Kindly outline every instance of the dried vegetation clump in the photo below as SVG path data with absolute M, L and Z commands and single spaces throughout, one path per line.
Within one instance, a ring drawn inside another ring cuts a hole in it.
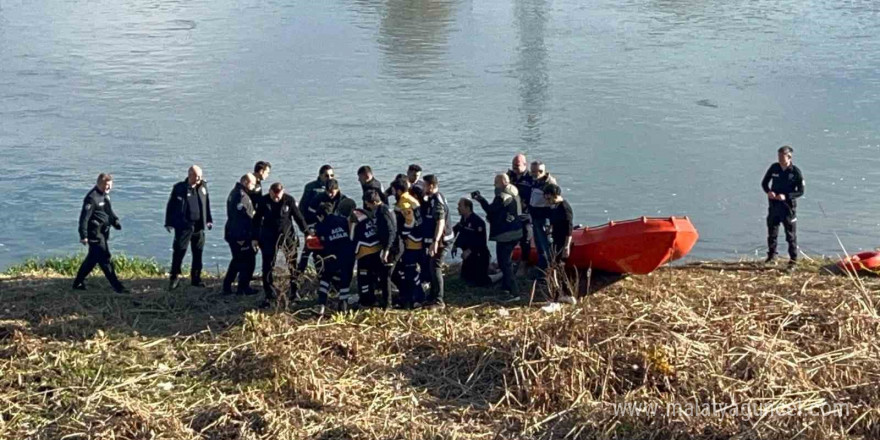
M 536 303 L 499 304 L 451 281 L 449 307 L 443 311 L 363 311 L 340 313 L 319 319 L 301 310 L 254 311 L 255 297 L 224 298 L 215 291 L 191 289 L 167 294 L 160 279 L 130 280 L 135 292 L 120 296 L 101 290 L 74 293 L 66 289 L 66 279 L 11 278 L 0 283 L 0 438 L 185 439 L 563 439 L 747 438 L 880 439 L 880 359 L 877 278 L 854 279 L 813 267 L 790 276 L 736 263 L 663 269 L 649 276 L 631 276 L 589 294 L 577 305 L 552 314 L 541 312 Z M 751 415 L 733 410 L 750 405 L 775 411 Z

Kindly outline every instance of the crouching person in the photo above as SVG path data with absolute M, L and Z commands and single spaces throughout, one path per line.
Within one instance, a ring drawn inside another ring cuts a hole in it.
M 390 279 L 394 264 L 399 256 L 400 246 L 395 245 L 396 237 L 396 220 L 394 215 L 383 201 L 380 192 L 373 190 L 369 190 L 363 195 L 364 209 L 357 209 L 353 216 L 353 238 L 355 242 L 358 273 L 357 279 L 360 302 L 365 307 L 375 306 L 377 302 L 375 291 L 380 290 L 382 295 L 379 305 L 384 308 L 388 308 L 390 304 Z
M 334 213 L 334 207 L 332 203 L 326 202 L 321 204 L 316 214 L 317 222 L 315 226 L 315 232 L 323 247 L 320 257 L 320 279 L 318 293 L 318 302 L 315 312 L 320 315 L 324 314 L 330 291 L 335 290 L 339 295 L 339 301 L 343 307 L 358 302 L 357 294 L 351 295 L 350 290 L 354 253 L 350 232 L 348 218 Z

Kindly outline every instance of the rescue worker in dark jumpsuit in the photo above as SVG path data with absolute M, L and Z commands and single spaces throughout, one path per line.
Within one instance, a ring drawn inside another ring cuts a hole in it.
M 238 278 L 237 294 L 248 295 L 257 293 L 250 286 L 255 264 L 257 242 L 253 232 L 253 219 L 255 212 L 250 196 L 256 183 L 256 179 L 253 174 L 249 173 L 241 177 L 229 195 L 226 202 L 227 218 L 224 233 L 224 237 L 231 249 L 232 257 L 223 284 L 223 294 L 232 294 L 232 283 Z
M 425 187 L 424 191 L 425 205 L 423 212 L 423 232 L 424 242 L 427 247 L 428 267 L 430 286 L 426 306 L 432 308 L 445 308 L 443 269 L 444 265 L 443 261 L 449 246 L 454 238 L 451 222 L 449 220 L 449 207 L 445 197 L 439 190 L 439 181 L 435 175 L 431 174 L 424 177 Z
M 409 192 L 410 188 L 409 180 L 399 179 L 392 182 L 392 189 L 396 199 L 395 212 L 398 236 L 403 246 L 403 252 L 400 260 L 396 265 L 394 278 L 399 290 L 401 306 L 405 308 L 414 308 L 423 301 L 424 293 L 420 284 L 419 265 L 425 255 L 422 234 L 422 222 L 419 201 Z
M 381 198 L 381 192 L 370 190 L 363 197 L 364 209 L 355 211 L 353 217 L 353 238 L 356 247 L 355 252 L 357 263 L 357 280 L 361 306 L 370 307 L 376 305 L 376 299 L 375 292 L 377 288 L 381 291 L 382 297 L 379 305 L 384 308 L 390 307 L 390 279 L 394 264 L 399 256 L 401 248 L 397 241 L 396 220 L 394 215 Z
M 322 244 L 320 280 L 319 284 L 317 314 L 323 314 L 331 288 L 339 293 L 339 300 L 343 307 L 351 305 L 358 302 L 358 294 L 350 295 L 350 288 L 354 255 L 353 245 L 350 234 L 350 224 L 348 218 L 334 213 L 334 208 L 331 202 L 325 202 L 320 205 L 317 215 L 318 221 L 315 227 L 316 234 Z
M 173 251 L 169 290 L 175 290 L 179 285 L 178 278 L 181 272 L 182 262 L 188 246 L 192 248 L 191 285 L 198 287 L 206 287 L 201 278 L 203 249 L 205 244 L 205 230 L 211 230 L 213 226 L 208 188 L 200 167 L 193 165 L 188 171 L 187 179 L 174 185 L 166 207 L 165 227 L 168 232 L 174 232 Z
M 98 177 L 96 186 L 85 196 L 79 220 L 78 231 L 81 243 L 88 246 L 88 254 L 80 267 L 73 284 L 73 289 L 86 291 L 85 279 L 98 264 L 114 291 L 118 293 L 124 293 L 128 292 L 118 279 L 114 265 L 111 261 L 111 256 L 108 245 L 110 228 L 121 229 L 121 225 L 111 206 L 109 195 L 113 181 L 111 175 L 102 173 Z
M 334 171 L 331 165 L 326 164 L 319 168 L 319 174 L 316 180 L 305 185 L 302 196 L 299 201 L 299 208 L 305 219 L 307 225 L 314 225 L 317 220 L 308 211 L 309 207 L 311 206 L 315 197 L 326 192 L 326 183 L 330 180 L 334 178 Z M 312 255 L 312 250 L 307 247 L 304 247 L 297 266 L 297 271 L 302 274 L 307 268 L 309 259 Z
M 762 188 L 767 195 L 769 203 L 767 220 L 768 234 L 768 253 L 765 263 L 771 263 L 776 256 L 778 230 L 781 222 L 784 229 L 790 258 L 789 265 L 789 270 L 793 270 L 796 265 L 798 254 L 796 231 L 797 222 L 796 209 L 796 199 L 804 195 L 805 185 L 803 175 L 798 167 L 792 164 L 793 149 L 789 146 L 784 146 L 778 149 L 778 161 L 770 166 L 761 182 Z
M 262 258 L 262 279 L 263 289 L 266 296 L 265 306 L 278 297 L 274 284 L 274 276 L 273 271 L 276 259 L 279 251 L 284 253 L 290 275 L 288 298 L 294 299 L 298 298 L 297 250 L 299 245 L 297 233 L 294 224 L 304 233 L 307 229 L 304 218 L 297 205 L 295 198 L 285 192 L 283 184 L 277 182 L 272 184 L 268 192 L 256 208 L 254 219 L 254 225 L 259 242 Z

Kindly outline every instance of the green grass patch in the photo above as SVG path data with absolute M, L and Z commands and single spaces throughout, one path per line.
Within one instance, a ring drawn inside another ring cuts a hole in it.
M 85 253 L 66 256 L 43 258 L 28 258 L 23 262 L 10 267 L 2 274 L 8 276 L 41 275 L 51 275 L 71 277 L 75 276 L 85 257 Z M 160 277 L 165 275 L 166 269 L 153 258 L 136 257 L 119 254 L 111 257 L 119 276 L 124 278 L 139 277 Z

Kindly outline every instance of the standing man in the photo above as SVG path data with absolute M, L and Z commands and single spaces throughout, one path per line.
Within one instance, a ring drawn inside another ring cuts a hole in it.
M 253 174 L 249 173 L 242 176 L 230 193 L 226 202 L 227 220 L 224 231 L 224 238 L 230 246 L 232 257 L 223 284 L 223 294 L 232 294 L 232 283 L 238 278 L 237 294 L 246 295 L 257 293 L 250 288 L 250 282 L 254 270 L 257 242 L 256 238 L 253 233 L 253 219 L 255 211 L 251 198 L 252 193 L 256 184 L 256 178 Z
M 435 175 L 431 174 L 424 177 L 425 187 L 424 232 L 425 243 L 428 247 L 427 254 L 429 261 L 428 267 L 430 283 L 430 289 L 427 300 L 427 308 L 445 308 L 444 295 L 443 260 L 449 245 L 455 237 L 449 219 L 449 208 L 445 197 L 439 191 L 439 180 Z
M 511 169 L 506 172 L 512 184 L 517 187 L 522 205 L 522 216 L 521 216 L 523 236 L 520 241 L 521 257 L 521 267 L 527 268 L 529 264 L 529 256 L 531 251 L 532 229 L 531 221 L 529 213 L 529 206 L 533 178 L 529 172 L 527 160 L 525 154 L 518 154 L 513 158 Z
M 397 239 L 397 221 L 394 214 L 382 200 L 380 193 L 376 191 L 368 191 L 364 198 L 364 205 L 366 209 L 367 219 L 363 219 L 357 212 L 355 215 L 354 236 L 357 246 L 356 254 L 358 259 L 358 287 L 361 297 L 361 304 L 365 306 L 372 306 L 376 301 L 375 291 L 377 286 L 382 293 L 382 298 L 378 305 L 386 309 L 391 306 L 391 273 L 394 269 L 394 265 L 400 257 L 401 249 L 400 243 Z M 376 233 L 371 236 L 369 232 L 371 227 Z
M 97 264 L 116 293 L 128 293 L 127 289 L 122 285 L 117 276 L 114 265 L 111 261 L 111 256 L 108 243 L 109 239 L 110 227 L 120 230 L 121 224 L 112 209 L 109 197 L 113 182 L 111 174 L 102 173 L 98 176 L 96 185 L 85 196 L 78 224 L 78 230 L 81 244 L 88 245 L 88 254 L 80 267 L 73 284 L 73 289 L 86 291 L 85 280 Z
M 768 234 L 768 253 L 765 263 L 771 263 L 776 256 L 777 240 L 779 224 L 783 225 L 788 246 L 789 260 L 788 271 L 794 271 L 797 262 L 796 215 L 796 199 L 802 196 L 805 190 L 805 183 L 801 170 L 792 163 L 793 148 L 787 145 L 778 148 L 777 162 L 771 165 L 767 171 L 762 181 L 762 188 L 768 197 L 769 205 L 767 220 Z
M 263 193 L 262 183 L 268 180 L 272 166 L 270 162 L 266 161 L 259 161 L 255 163 L 253 173 L 256 178 L 256 184 L 251 196 L 253 203 L 259 203 Z
M 391 187 L 396 200 L 395 211 L 395 218 L 397 226 L 398 238 L 402 243 L 403 251 L 400 260 L 396 266 L 396 283 L 399 282 L 398 286 L 401 304 L 405 308 L 414 308 L 422 301 L 424 294 L 419 282 L 419 265 L 425 254 L 422 232 L 421 208 L 419 202 L 410 192 L 410 185 L 407 178 L 394 180 Z
M 205 229 L 210 230 L 213 226 L 208 189 L 203 177 L 202 169 L 196 165 L 189 167 L 187 179 L 174 185 L 166 208 L 165 227 L 168 232 L 174 232 L 173 251 L 169 290 L 175 290 L 179 285 L 178 278 L 181 272 L 181 266 L 188 246 L 192 248 L 191 285 L 198 287 L 206 287 L 201 278 L 203 249 L 205 244 Z
M 460 248 L 462 252 L 462 260 L 460 276 L 467 284 L 479 287 L 483 287 L 491 285 L 493 281 L 489 275 L 489 266 L 491 257 L 488 246 L 488 235 L 485 221 L 473 212 L 474 207 L 471 200 L 464 198 L 459 200 L 457 208 L 460 216 L 460 222 L 454 226 L 456 236 L 452 251 L 453 258 Z
M 550 247 L 549 239 L 546 230 L 549 212 L 549 205 L 544 196 L 544 187 L 548 184 L 556 184 L 556 179 L 547 172 L 545 164 L 538 160 L 531 162 L 530 172 L 532 180 L 531 185 L 529 207 L 531 221 L 533 226 L 534 238 L 538 253 L 538 267 L 542 272 L 546 272 L 548 266 Z M 544 278 L 545 273 L 541 273 L 540 278 Z M 524 254 L 524 258 L 527 258 L 527 254 Z
M 335 174 L 331 165 L 327 164 L 320 167 L 318 177 L 313 181 L 305 185 L 302 196 L 299 201 L 299 209 L 303 215 L 307 225 L 313 225 L 318 221 L 315 217 L 308 212 L 308 210 L 316 196 L 322 194 L 326 191 L 326 184 L 329 180 L 333 179 Z M 297 268 L 298 273 L 305 272 L 310 258 L 313 252 L 306 246 L 304 246 Z
M 412 164 L 408 166 L 407 175 L 407 179 L 410 185 L 410 190 L 416 197 L 420 203 L 423 201 L 425 185 L 425 182 L 421 178 L 422 171 L 423 171 L 421 166 L 417 164 Z
M 382 184 L 379 180 L 375 178 L 372 170 L 370 166 L 364 165 L 357 170 L 358 179 L 362 187 L 364 198 L 368 192 L 372 190 L 378 192 L 382 200 L 382 203 L 387 205 L 388 201 Z
M 271 164 L 267 161 L 259 161 L 255 163 L 253 173 L 256 179 L 256 183 L 253 191 L 251 192 L 250 197 L 255 209 L 255 211 L 263 200 L 263 190 L 262 183 L 268 180 L 271 170 Z M 253 273 L 251 273 L 251 279 L 253 279 Z
M 294 224 L 304 233 L 307 229 L 303 216 L 299 209 L 293 196 L 286 193 L 283 184 L 276 182 L 271 185 L 269 191 L 258 205 L 254 217 L 254 224 L 262 256 L 262 282 L 266 300 L 263 306 L 269 306 L 271 302 L 277 298 L 277 293 L 274 287 L 273 269 L 279 249 L 285 255 L 290 276 L 288 299 L 298 299 L 298 274 L 296 270 L 297 264 L 298 237 Z
M 393 214 L 383 202 L 378 192 L 370 189 L 363 197 L 364 209 L 356 209 L 352 217 L 353 225 L 353 240 L 355 244 L 355 254 L 357 261 L 357 282 L 361 305 L 368 307 L 376 304 L 375 289 L 380 289 L 382 296 L 380 304 L 385 309 L 390 303 L 390 277 L 396 255 L 392 255 L 396 236 L 396 222 Z
M 521 210 L 521 203 L 516 187 L 510 184 L 509 177 L 505 174 L 498 174 L 495 178 L 495 196 L 491 204 L 480 195 L 479 191 L 472 193 L 472 198 L 481 204 L 488 216 L 490 227 L 490 240 L 496 241 L 496 255 L 502 274 L 502 287 L 506 291 L 509 301 L 514 301 L 518 299 L 518 288 L 512 266 L 512 253 L 518 242 L 522 237 L 522 225 L 520 220 Z
M 558 185 L 552 184 L 548 184 L 544 189 L 544 196 L 549 205 L 548 218 L 550 224 L 552 240 L 551 251 L 551 259 L 557 263 L 564 263 L 569 258 L 571 249 L 572 237 L 574 228 L 573 219 L 573 213 L 570 204 L 563 198 L 561 189 Z

